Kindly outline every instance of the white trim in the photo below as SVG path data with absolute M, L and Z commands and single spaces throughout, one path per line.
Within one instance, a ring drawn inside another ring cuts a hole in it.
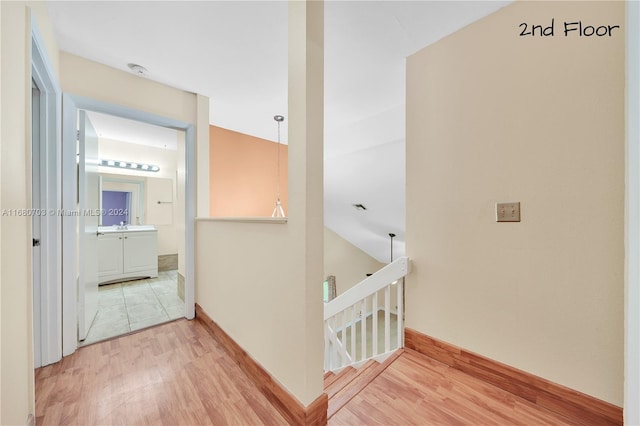
M 630 0 L 627 4 L 626 87 L 626 114 L 626 213 L 625 236 L 626 253 L 625 260 L 625 352 L 624 419 L 625 425 L 640 425 L 640 149 L 639 145 L 640 141 L 640 2 Z
M 45 158 L 40 154 L 43 149 L 44 117 L 41 92 L 33 76 L 36 73 L 32 71 L 31 108 L 31 157 L 30 165 L 31 187 L 31 208 L 39 211 L 44 203 L 44 196 L 41 192 L 41 188 L 46 188 L 41 171 L 46 171 Z M 42 262 L 41 247 L 32 247 L 31 251 L 32 287 L 33 340 L 34 368 L 42 367 L 42 330 L 41 307 L 42 303 L 40 297 L 42 292 L 41 284 L 46 272 L 46 265 Z M 33 215 L 31 219 L 31 239 L 42 239 L 41 227 L 46 218 L 41 215 Z
M 194 125 L 189 124 L 183 129 L 186 131 L 185 148 L 185 210 L 185 275 L 185 315 L 187 319 L 195 319 L 195 314 L 195 236 L 196 194 L 196 180 L 197 174 L 195 156 L 195 130 Z
M 66 124 L 79 108 L 143 122 L 154 125 L 185 131 L 185 162 L 186 174 L 185 213 L 185 317 L 191 319 L 195 317 L 194 291 L 195 249 L 194 239 L 195 223 L 195 125 L 152 113 L 138 110 L 77 95 L 64 93 L 65 106 L 64 111 Z M 66 217 L 63 239 L 68 244 L 63 246 L 65 254 L 63 258 L 66 266 L 65 278 L 63 284 L 63 291 L 65 307 L 63 314 L 65 319 L 63 327 L 64 354 L 68 355 L 77 349 L 77 319 L 76 280 L 74 279 L 76 267 L 75 238 L 75 217 Z M 63 177 L 64 187 L 75 189 L 77 184 L 76 174 L 75 143 L 72 150 L 70 146 L 63 153 Z M 63 141 L 75 141 L 76 135 L 75 126 L 64 125 L 63 129 L 64 135 Z M 73 197 L 69 194 L 64 198 L 63 209 L 76 210 L 75 192 Z M 68 101 L 70 108 L 66 107 Z
M 78 343 L 77 334 L 77 262 L 76 232 L 78 220 L 76 216 L 62 215 L 62 222 L 62 318 L 62 341 L 63 357 L 72 354 L 77 348 Z M 75 211 L 77 207 L 77 175 L 76 152 L 76 109 L 72 98 L 64 93 L 63 98 L 62 155 L 61 161 L 62 167 L 62 180 L 64 184 L 62 195 L 62 211 Z
M 43 178 L 41 188 L 42 209 L 57 211 L 61 206 L 61 179 L 58 167 L 61 163 L 61 137 L 60 133 L 61 117 L 61 91 L 55 71 L 49 59 L 43 38 L 38 28 L 35 17 L 31 12 L 30 20 L 31 30 L 31 73 L 40 91 L 41 105 L 41 156 L 45 166 L 40 172 Z M 40 322 L 33 327 L 40 327 L 40 357 L 41 365 L 47 365 L 59 361 L 62 356 L 62 301 L 61 231 L 62 220 L 57 214 L 46 214 L 41 223 L 41 232 L 42 237 L 41 254 L 42 273 L 39 298 L 41 303 L 32 309 L 40 309 Z
M 376 272 L 331 301 L 324 304 L 324 321 L 329 318 L 357 303 L 366 297 L 380 290 L 389 286 L 393 281 L 398 280 L 407 275 L 410 271 L 410 262 L 408 257 L 401 257 Z M 386 303 L 390 300 L 386 298 Z

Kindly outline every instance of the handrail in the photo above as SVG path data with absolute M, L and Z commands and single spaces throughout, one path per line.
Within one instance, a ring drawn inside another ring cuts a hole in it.
M 401 257 L 365 279 L 358 284 L 324 305 L 324 320 L 328 319 L 358 302 L 364 298 L 384 288 L 393 282 L 407 275 L 410 271 L 410 263 L 408 257 Z
M 404 278 L 410 271 L 409 257 L 401 257 L 372 275 L 334 299 L 324 304 L 325 340 L 325 370 L 337 370 L 350 365 L 359 365 L 370 359 L 380 360 L 391 354 L 394 350 L 403 346 L 404 338 Z M 396 323 L 391 329 L 392 314 Z M 378 312 L 382 313 L 380 328 Z M 371 328 L 366 324 L 371 321 Z M 392 297 L 396 299 L 392 305 Z M 378 337 L 383 338 L 379 343 Z M 396 307 L 392 313 L 392 306 Z

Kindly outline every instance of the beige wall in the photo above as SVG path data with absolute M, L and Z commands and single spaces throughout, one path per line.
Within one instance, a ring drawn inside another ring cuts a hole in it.
M 304 405 L 308 405 L 322 394 L 323 356 L 322 294 L 323 269 L 322 162 L 323 39 L 322 2 L 289 2 L 289 139 L 297 142 L 289 146 L 289 211 L 287 224 L 259 223 L 244 223 L 203 220 L 197 221 L 196 238 L 197 242 L 196 277 L 198 284 L 197 302 L 229 335 Z
M 0 33 L 1 47 L 1 108 L 0 193 L 1 209 L 26 208 L 30 207 L 30 94 L 31 90 L 30 73 L 31 28 L 29 7 L 34 11 L 40 32 L 45 40 L 48 55 L 57 73 L 58 51 L 45 6 L 42 2 L 4 2 L 0 3 L 1 17 Z M 1 346 L 0 359 L 0 403 L 1 411 L 0 424 L 26 424 L 28 415 L 34 413 L 32 310 L 30 227 L 30 218 L 3 216 L 0 220 L 2 235 L 0 246 L 0 274 L 2 297 L 0 301 Z
M 609 38 L 564 37 L 561 26 L 564 21 L 616 25 L 624 25 L 624 2 L 517 2 L 414 54 L 407 62 L 407 253 L 413 260 L 413 272 L 407 280 L 406 326 L 618 405 L 623 401 L 624 117 L 624 31 Z M 518 201 L 522 202 L 522 223 L 495 223 L 495 202 Z M 555 37 L 519 37 L 519 23 L 548 23 L 555 17 Z
M 340 295 L 353 286 L 366 278 L 366 274 L 375 272 L 382 268 L 385 264 L 379 262 L 331 230 L 325 227 L 324 234 L 324 269 L 325 277 L 333 274 L 336 278 L 336 287 L 337 295 Z
M 63 91 L 102 101 L 124 106 L 195 124 L 197 116 L 197 103 L 195 94 L 187 92 L 158 83 L 151 80 L 64 52 L 60 52 L 61 84 Z

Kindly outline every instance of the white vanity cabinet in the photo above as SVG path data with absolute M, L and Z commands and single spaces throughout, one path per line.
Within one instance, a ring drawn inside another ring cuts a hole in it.
M 98 232 L 98 267 L 99 283 L 135 278 L 150 277 L 154 278 L 158 276 L 157 258 L 157 230 L 124 230 L 120 231 Z

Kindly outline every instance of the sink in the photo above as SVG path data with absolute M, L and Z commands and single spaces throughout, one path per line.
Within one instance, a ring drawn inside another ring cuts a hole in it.
M 102 233 L 125 232 L 150 231 L 156 231 L 157 229 L 155 225 L 126 225 L 122 227 L 115 225 L 111 226 L 98 226 L 98 232 Z
M 123 231 L 153 231 L 157 230 L 156 226 L 154 225 L 126 225 L 126 229 Z

